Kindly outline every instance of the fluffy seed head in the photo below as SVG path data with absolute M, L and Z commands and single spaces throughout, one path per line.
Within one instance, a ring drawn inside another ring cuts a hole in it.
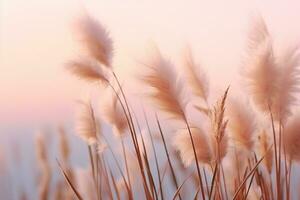
M 190 86 L 193 93 L 198 97 L 204 100 L 205 101 L 207 101 L 208 96 L 209 92 L 209 85 L 208 80 L 205 73 L 202 70 L 201 72 L 200 66 L 196 64 L 193 58 L 190 48 L 188 48 L 185 53 L 184 60 L 184 69 L 186 73 L 186 78 Z
M 128 129 L 128 124 L 126 120 L 126 116 L 117 97 L 117 96 L 111 89 L 107 88 L 105 92 L 105 96 L 102 103 L 101 104 L 101 110 L 102 116 L 105 121 L 109 123 L 113 126 L 113 133 L 118 137 L 119 137 L 125 134 L 127 129 Z
M 228 136 L 226 133 L 226 131 L 228 120 L 225 120 L 225 106 L 228 93 L 229 89 L 229 86 L 222 97 L 222 99 L 217 102 L 216 106 L 214 106 L 211 117 L 211 126 L 212 133 L 210 134 L 210 138 L 212 143 L 212 147 L 214 158 L 215 161 L 219 161 L 223 159 L 227 153 L 228 141 Z
M 285 122 L 292 112 L 290 108 L 298 102 L 296 96 L 300 90 L 299 86 L 300 84 L 300 75 L 299 71 L 300 59 L 300 55 L 297 48 L 290 48 L 285 52 L 284 56 L 280 59 L 279 66 L 280 66 L 279 71 L 278 89 L 273 101 L 272 110 L 274 114 L 274 118 L 279 121 Z
M 270 40 L 265 40 L 259 47 L 252 55 L 252 59 L 246 64 L 244 73 L 249 89 L 251 95 L 254 102 L 258 108 L 262 111 L 267 112 L 272 104 L 272 98 L 275 94 L 277 89 L 278 70 L 275 65 Z
M 227 109 L 228 113 L 229 120 L 228 125 L 229 132 L 231 136 L 235 143 L 236 144 L 245 148 L 250 151 L 251 151 L 252 148 L 254 143 L 253 138 L 253 136 L 255 129 L 254 115 L 247 105 L 244 104 L 236 100 L 231 100 L 229 104 L 229 109 Z
M 263 156 L 265 156 L 263 160 L 263 163 L 267 170 L 270 175 L 272 173 L 273 163 L 273 148 L 270 148 L 271 146 L 269 141 L 271 140 L 267 134 L 267 133 L 264 129 L 261 134 L 259 136 L 259 144 L 260 154 Z
M 65 162 L 63 163 L 67 163 L 69 158 L 70 152 L 70 150 L 67 137 L 64 128 L 60 126 L 59 129 L 59 146 L 60 152 L 62 159 Z
M 289 121 L 288 122 L 285 129 L 283 136 L 284 145 L 286 154 L 287 154 L 292 161 L 300 161 L 300 115 L 296 115 L 294 118 Z
M 47 198 L 49 194 L 51 175 L 51 171 L 50 166 L 48 160 L 46 147 L 44 135 L 43 136 L 40 132 L 36 137 L 35 139 L 36 152 L 37 160 L 39 165 L 39 169 L 41 173 L 41 174 L 38 181 L 39 181 L 38 186 L 38 195 L 39 199 L 47 199 Z
M 259 47 L 259 45 L 263 43 L 266 39 L 270 37 L 268 29 L 264 20 L 262 17 L 263 16 L 257 15 L 259 16 L 255 16 L 250 22 L 248 33 L 248 40 L 247 47 L 247 51 L 253 51 Z
M 191 142 L 188 130 L 184 129 L 179 131 L 178 132 L 173 141 L 174 148 L 179 151 L 181 159 L 186 167 L 193 163 L 195 159 Z M 202 131 L 200 128 L 191 128 L 192 135 L 194 142 L 198 161 L 202 163 L 210 163 L 212 158 L 212 155 L 210 147 L 206 136 Z
M 249 39 L 248 43 L 247 56 L 244 62 L 244 68 L 243 75 L 249 88 L 249 91 L 256 106 L 262 111 L 267 112 L 272 103 L 272 98 L 275 93 L 277 88 L 278 70 L 275 64 L 273 53 L 272 42 L 265 25 L 264 21 L 260 17 L 254 24 L 254 26 L 248 37 Z
M 77 22 L 78 31 L 80 34 L 83 45 L 85 45 L 90 56 L 97 60 L 100 63 L 107 67 L 111 67 L 112 56 L 113 52 L 113 46 L 112 41 L 107 31 L 100 22 L 99 22 L 95 19 L 89 16 L 84 16 Z
M 77 116 L 77 120 L 76 127 L 77 133 L 79 136 L 80 137 L 90 145 L 97 143 L 97 127 L 96 120 L 95 118 L 93 109 L 91 104 L 90 101 L 86 102 L 85 102 L 79 101 L 80 109 Z
M 182 82 L 179 78 L 175 71 L 174 66 L 169 61 L 162 57 L 162 56 L 158 50 L 156 50 L 154 55 L 150 61 L 147 64 L 143 64 L 148 68 L 146 68 L 147 72 L 143 75 L 141 79 L 144 84 L 149 87 L 149 89 L 146 94 L 149 99 L 153 101 L 153 105 L 157 106 L 157 108 L 173 118 L 178 119 L 184 119 L 184 111 L 187 103 L 186 100 L 184 86 Z
M 228 151 L 228 138 L 227 134 L 224 134 L 222 138 L 219 138 L 215 136 L 211 135 L 210 136 L 210 141 L 212 145 L 213 159 L 214 162 L 218 162 L 219 159 L 220 161 L 227 155 Z
M 42 133 L 38 133 L 36 136 L 35 140 L 36 154 L 37 159 L 39 163 L 44 164 L 42 163 L 48 162 L 46 146 L 45 141 L 44 135 L 43 137 Z
M 75 60 L 71 61 L 66 65 L 66 69 L 79 78 L 89 82 L 102 82 L 103 84 L 107 84 L 108 82 L 108 76 L 106 71 L 99 65 L 94 61 L 89 59 L 78 59 L 80 60 Z

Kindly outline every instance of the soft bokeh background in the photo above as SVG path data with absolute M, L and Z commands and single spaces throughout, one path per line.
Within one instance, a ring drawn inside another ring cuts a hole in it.
M 277 52 L 289 45 L 299 41 L 300 37 L 300 2 L 296 0 L 284 0 L 278 1 L 272 0 L 258 1 L 233 0 L 223 1 L 211 0 L 207 1 L 201 0 L 186 1 L 174 0 L 163 1 L 159 0 L 91 0 L 87 1 L 67 0 L 54 0 L 50 1 L 32 0 L 0 0 L 0 152 L 13 164 L 13 157 L 19 156 L 24 160 L 18 166 L 14 165 L 16 173 L 12 175 L 8 173 L 5 178 L 13 177 L 14 185 L 20 186 L 26 182 L 34 183 L 34 178 L 30 171 L 34 161 L 33 142 L 33 135 L 38 130 L 47 130 L 49 135 L 54 134 L 58 125 L 63 124 L 71 133 L 74 117 L 74 101 L 89 92 L 87 86 L 70 76 L 64 71 L 63 66 L 67 60 L 79 54 L 79 48 L 72 26 L 77 17 L 83 14 L 88 13 L 100 20 L 108 28 L 115 43 L 115 54 L 114 63 L 120 75 L 129 83 L 126 77 L 130 77 L 134 68 L 138 67 L 138 61 L 144 54 L 144 49 L 151 40 L 157 43 L 161 50 L 175 61 L 179 61 L 182 50 L 187 44 L 191 45 L 197 60 L 201 62 L 210 77 L 213 87 L 217 89 L 229 84 L 238 84 L 238 74 L 246 38 L 247 27 L 252 15 L 260 13 L 264 18 L 274 39 Z M 73 163 L 80 165 L 84 163 L 84 154 L 80 149 L 85 147 L 74 137 L 71 142 L 77 147 L 73 149 Z M 27 191 L 34 189 L 28 184 L 24 186 Z M 23 173 L 20 169 L 28 171 Z

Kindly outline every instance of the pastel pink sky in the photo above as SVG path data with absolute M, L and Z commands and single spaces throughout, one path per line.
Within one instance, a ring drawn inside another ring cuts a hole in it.
M 64 71 L 63 65 L 68 59 L 76 57 L 79 53 L 79 46 L 72 30 L 72 23 L 77 17 L 86 12 L 97 18 L 108 28 L 115 43 L 115 54 L 114 63 L 120 73 L 126 77 L 130 74 L 132 67 L 137 67 L 137 62 L 144 54 L 144 49 L 150 41 L 155 41 L 164 53 L 175 61 L 179 60 L 181 51 L 187 44 L 191 45 L 197 60 L 202 63 L 214 85 L 219 85 L 221 80 L 227 84 L 234 82 L 237 76 L 246 37 L 247 27 L 252 15 L 259 12 L 264 17 L 277 46 L 281 48 L 287 45 L 300 40 L 300 2 L 296 0 L 288 0 L 276 1 L 272 0 L 262 1 L 227 0 L 222 1 L 210 0 L 197 0 L 185 1 L 169 0 L 165 1 L 159 0 L 90 0 L 86 1 L 62 0 L 43 1 L 39 0 L 0 0 L 0 124 L 16 126 L 20 124 L 48 123 L 57 123 L 67 121 L 71 117 L 75 99 L 86 93 L 87 87 Z

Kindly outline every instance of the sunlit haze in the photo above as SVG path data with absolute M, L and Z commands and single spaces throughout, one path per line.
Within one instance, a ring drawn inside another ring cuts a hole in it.
M 193 1 L 137 1 L 133 0 L 119 1 L 70 1 L 43 1 L 31 0 L 27 1 L 7 0 L 1 0 L 1 30 L 0 86 L 1 90 L 0 107 L 1 126 L 8 124 L 16 127 L 23 123 L 30 123 L 36 122 L 42 125 L 49 122 L 56 123 L 66 121 L 71 115 L 74 100 L 84 92 L 78 81 L 65 72 L 63 65 L 70 57 L 78 54 L 78 43 L 72 26 L 77 17 L 87 12 L 95 17 L 106 26 L 114 40 L 115 52 L 114 64 L 118 68 L 121 75 L 128 74 L 131 68 L 138 67 L 138 61 L 145 55 L 144 50 L 150 42 L 156 42 L 164 54 L 176 61 L 180 60 L 180 53 L 187 45 L 191 45 L 197 59 L 208 72 L 214 85 L 218 85 L 219 80 L 225 80 L 228 84 L 232 83 L 237 76 L 246 36 L 247 26 L 253 14 L 260 13 L 265 19 L 274 38 L 274 42 L 282 44 L 296 42 L 300 35 L 300 26 L 297 22 L 300 16 L 300 3 L 296 1 Z M 4 129 L 2 134 L 8 130 Z

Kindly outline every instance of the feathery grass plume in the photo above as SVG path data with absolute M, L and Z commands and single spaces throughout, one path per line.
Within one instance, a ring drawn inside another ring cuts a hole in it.
M 80 34 L 83 45 L 85 45 L 90 56 L 94 58 L 100 63 L 107 67 L 111 67 L 112 62 L 113 50 L 113 43 L 110 37 L 108 32 L 100 22 L 90 16 L 86 15 L 85 15 L 78 20 L 77 26 L 79 34 Z
M 283 135 L 283 139 L 285 150 L 285 152 L 288 156 L 291 161 L 300 161 L 300 116 L 298 113 L 297 115 L 292 118 L 294 119 L 289 120 L 286 125 L 284 134 Z
M 209 93 L 209 83 L 206 74 L 201 70 L 200 66 L 195 63 L 190 47 L 189 49 L 188 47 L 184 55 L 184 67 L 186 74 L 186 79 L 190 85 L 192 91 L 194 95 L 207 102 L 208 97 Z
M 144 74 L 141 79 L 145 85 L 150 87 L 147 93 L 147 97 L 152 100 L 154 105 L 160 110 L 174 119 L 179 119 L 181 120 L 185 118 L 184 110 L 187 104 L 185 93 L 184 86 L 181 80 L 176 73 L 174 67 L 171 62 L 165 59 L 161 54 L 157 48 L 154 50 L 154 54 L 151 59 L 148 63 L 144 64 L 147 67 Z
M 107 71 L 100 65 L 95 61 L 96 60 L 86 58 L 82 58 L 80 59 L 71 61 L 66 64 L 66 69 L 79 78 L 89 82 L 100 82 L 106 86 L 109 81 L 109 79 Z
M 38 135 L 36 135 L 35 142 L 36 149 L 36 153 L 37 161 L 41 164 L 46 163 L 44 162 L 48 162 L 47 154 L 46 149 L 45 140 L 43 135 L 41 134 L 43 133 L 38 133 Z
M 195 159 L 191 143 L 190 137 L 188 133 L 188 130 L 184 129 L 178 131 L 173 140 L 173 145 L 176 150 L 180 153 L 180 156 L 182 161 L 186 167 L 190 165 L 194 162 Z M 198 162 L 203 163 L 209 164 L 211 162 L 212 156 L 211 147 L 210 147 L 206 136 L 200 128 L 191 128 L 191 130 L 196 150 L 197 158 L 198 158 Z
M 255 129 L 255 120 L 254 115 L 250 109 L 243 103 L 235 99 L 231 99 L 231 101 L 229 101 L 229 107 L 227 110 L 229 120 L 228 125 L 229 133 L 234 141 L 234 143 L 238 145 L 243 147 L 249 151 L 251 151 L 253 147 L 254 142 L 253 140 L 253 136 Z
M 272 42 L 270 37 L 267 31 L 266 26 L 262 18 L 260 18 L 255 22 L 253 27 L 248 36 L 248 42 L 247 57 L 245 60 L 243 71 L 243 75 L 245 78 L 254 102 L 261 111 L 268 112 L 270 107 L 272 103 L 272 98 L 276 92 L 278 79 L 278 69 L 275 63 L 273 53 Z
M 226 155 L 227 154 L 228 142 L 228 138 L 227 134 L 225 134 L 221 137 L 223 138 L 215 137 L 211 137 L 213 154 L 214 161 L 217 161 L 218 159 L 222 160 Z M 224 131 L 225 133 L 225 128 Z
M 103 100 L 101 103 L 101 108 L 100 112 L 102 113 L 102 117 L 106 122 L 111 124 L 113 127 L 113 132 L 115 136 L 120 137 L 126 134 L 126 130 L 128 129 L 128 125 L 124 111 L 123 111 L 116 95 L 109 87 L 105 91 Z
M 59 130 L 59 148 L 61 157 L 64 163 L 68 163 L 69 158 L 70 154 L 70 149 L 68 141 L 65 130 L 64 129 L 61 125 L 58 130 Z
M 79 103 L 81 109 L 80 110 L 78 113 L 76 125 L 76 128 L 78 136 L 80 137 L 86 142 L 90 145 L 96 144 L 97 142 L 97 126 L 93 108 L 92 107 L 91 102 L 89 101 L 85 102 L 81 101 Z
M 51 177 L 51 170 L 50 165 L 48 159 L 45 141 L 45 139 L 41 133 L 36 136 L 35 141 L 36 151 L 36 155 L 38 163 L 41 173 L 39 178 L 38 189 L 38 199 L 42 200 L 46 200 L 49 198 L 49 194 Z
M 275 119 L 282 122 L 286 121 L 287 117 L 291 115 L 291 106 L 295 105 L 297 100 L 296 96 L 300 89 L 299 87 L 300 83 L 299 79 L 300 77 L 299 64 L 300 66 L 300 55 L 298 51 L 298 46 L 293 48 L 289 48 L 285 53 L 282 59 L 280 60 L 279 65 L 280 74 L 279 79 L 278 90 L 274 98 L 274 102 L 272 107 Z
M 272 173 L 273 165 L 273 148 L 270 148 L 271 146 L 270 142 L 269 144 L 270 139 L 265 130 L 263 130 L 259 136 L 258 138 L 259 140 L 259 150 L 261 155 L 265 155 L 265 157 L 263 161 L 263 163 L 267 170 L 270 175 Z
M 224 158 L 227 153 L 228 141 L 228 135 L 226 134 L 226 130 L 228 122 L 228 120 L 225 120 L 225 115 L 224 117 L 225 111 L 225 105 L 229 89 L 229 87 L 228 87 L 225 92 L 221 100 L 222 101 L 217 101 L 216 107 L 215 105 L 212 112 L 211 120 L 213 121 L 211 122 L 212 128 L 212 133 L 211 137 L 213 153 L 215 161 L 220 161 Z
M 70 165 L 69 161 L 70 153 L 70 148 L 65 130 L 61 125 L 58 130 L 59 132 L 59 146 L 60 154 L 62 161 L 62 163 L 64 167 L 69 179 L 71 180 L 73 184 L 75 184 L 74 175 L 72 168 Z M 57 185 L 57 196 L 61 192 L 62 198 L 62 199 L 69 200 L 74 199 L 74 194 L 72 190 L 66 182 L 63 182 L 66 184 L 59 183 L 58 181 Z M 60 192 L 58 190 L 60 189 L 61 190 Z M 58 187 L 62 187 L 60 188 L 58 188 Z
M 260 15 L 256 15 L 250 22 L 250 26 L 249 24 L 250 29 L 248 31 L 248 35 L 247 50 L 249 54 L 251 51 L 255 51 L 266 39 L 270 37 L 268 29 L 262 16 Z

